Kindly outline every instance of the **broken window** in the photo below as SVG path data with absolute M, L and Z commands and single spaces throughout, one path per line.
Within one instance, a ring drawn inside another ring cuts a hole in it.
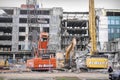
M 20 10 L 20 14 L 27 14 L 27 10 Z
M 32 18 L 31 21 L 31 23 L 37 23 L 37 19 L 36 18 Z
M 40 15 L 50 15 L 50 11 L 48 10 L 39 10 L 37 13 Z
M 35 10 L 20 10 L 20 14 L 23 15 L 29 14 L 34 15 L 38 14 L 37 13 L 37 11 Z
M 19 23 L 27 23 L 27 18 L 20 18 L 19 21 Z
M 18 50 L 21 50 L 21 45 L 19 45 L 18 48 Z
M 0 40 L 7 40 L 5 41 L 10 40 L 11 41 L 12 40 L 12 36 L 10 35 L 11 36 L 7 35 L 3 35 L 1 36 L 0 34 Z
M 49 24 L 49 19 L 47 18 L 40 18 L 36 20 L 38 21 L 37 22 L 40 24 Z
M 26 28 L 24 27 L 19 27 L 19 32 L 25 32 Z
M 32 15 L 36 15 L 37 13 L 37 11 L 35 10 L 31 10 L 29 13 Z
M 34 23 L 45 24 L 49 24 L 49 19 L 47 18 L 37 18 L 39 19 L 35 18 L 31 18 L 29 21 L 31 22 L 29 23 Z
M 9 15 L 13 15 L 14 11 L 13 9 L 4 9 L 5 13 Z
M 71 20 L 67 21 L 67 26 L 78 27 L 83 27 L 87 26 L 86 22 L 88 21 L 84 20 L 80 20 L 82 21 L 76 20 Z
M 49 27 L 43 27 L 43 31 L 46 32 L 50 33 L 49 32 Z
M 39 34 L 40 30 L 40 27 L 29 27 L 29 32 L 33 32 L 31 31 L 36 30 Z
M 0 18 L 0 23 L 12 23 L 13 21 L 13 19 L 11 18 Z
M 25 36 L 19 36 L 19 41 L 24 41 L 25 40 Z
M 38 11 L 34 10 L 28 10 L 30 11 L 24 10 L 20 10 L 20 14 L 23 14 L 24 15 L 28 13 L 32 15 L 50 15 L 50 11 L 48 10 L 36 10 Z
M 0 40 L 12 40 L 12 27 L 0 27 Z
M 2 34 L 8 33 L 12 34 L 12 27 L 0 27 L 0 33 L 4 33 Z
M 107 16 L 120 16 L 120 12 L 107 12 Z

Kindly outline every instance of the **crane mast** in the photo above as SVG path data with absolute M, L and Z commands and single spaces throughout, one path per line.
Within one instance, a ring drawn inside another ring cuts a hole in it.
M 96 35 L 96 31 L 95 18 L 95 13 L 94 4 L 94 0 L 89 0 L 89 31 L 90 37 L 91 49 L 90 54 L 93 55 L 94 55 L 95 51 L 97 51 L 97 44 Z

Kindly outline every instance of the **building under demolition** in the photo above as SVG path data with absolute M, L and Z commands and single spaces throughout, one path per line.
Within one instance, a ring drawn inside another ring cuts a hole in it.
M 63 12 L 62 8 L 37 8 L 37 10 L 33 8 L 18 8 L 12 7 L 10 8 L 6 7 L 2 7 L 0 8 L 3 13 L 0 16 L 0 48 L 1 54 L 16 53 L 30 53 L 32 45 L 32 42 L 36 41 L 40 35 L 40 32 L 48 32 L 49 34 L 49 38 L 51 38 L 49 42 L 49 43 L 48 47 L 52 49 L 56 49 L 60 48 L 61 45 L 60 40 L 60 33 L 62 12 Z
M 25 4 L 24 7 L 22 4 L 21 8 L 11 7 L 12 8 L 5 7 L 1 7 L 0 9 L 2 12 L 2 14 L 0 14 L 0 49 L 2 56 L 3 54 L 14 53 L 19 53 L 23 54 L 24 53 L 28 53 L 28 55 L 31 51 L 32 46 L 32 42 L 36 42 L 37 41 L 39 36 L 40 36 L 40 32 L 48 32 L 49 34 L 49 40 L 48 49 L 51 50 L 62 51 L 64 52 L 66 47 L 69 45 L 73 37 L 75 37 L 77 41 L 77 45 L 75 48 L 76 51 L 83 51 L 86 49 L 86 45 L 87 45 L 90 39 L 89 36 L 89 22 L 88 24 L 89 17 L 89 13 L 87 12 L 64 12 L 62 8 L 57 7 L 51 8 L 26 8 Z M 119 20 L 120 15 L 120 11 L 118 10 L 97 9 L 96 9 L 96 15 L 97 35 L 97 40 L 100 44 L 100 49 L 98 50 L 108 50 L 105 44 L 107 42 L 117 38 L 120 38 L 119 34 L 120 32 L 120 27 L 119 29 L 120 23 L 120 18 Z M 104 35 L 104 36 L 101 35 L 105 34 Z
M 37 36 L 39 36 L 40 32 L 48 32 L 50 40 L 49 41 L 48 48 L 51 50 L 65 50 L 66 46 L 69 44 L 73 37 L 76 37 L 77 39 L 77 45 L 76 50 L 84 50 L 85 46 L 86 45 L 82 43 L 86 43 L 88 39 L 88 12 L 67 12 L 63 12 L 62 8 L 37 8 L 37 10 L 29 9 L 29 10 L 26 8 L 10 8 L 4 7 L 0 8 L 4 13 L 0 15 L 0 51 L 6 52 L 4 51 L 10 52 L 27 51 L 31 50 L 31 37 L 34 32 L 31 32 L 35 30 L 37 31 Z M 35 36 L 33 39 L 35 40 Z

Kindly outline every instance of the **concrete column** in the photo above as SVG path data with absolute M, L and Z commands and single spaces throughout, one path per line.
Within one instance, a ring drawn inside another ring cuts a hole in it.
M 28 44 L 29 46 L 28 39 L 29 33 L 28 35 L 29 31 L 29 27 L 27 25 L 25 35 L 25 50 L 28 50 Z
M 20 13 L 18 8 L 15 8 L 14 11 L 13 20 L 13 24 L 12 37 L 12 51 L 18 51 L 19 39 L 19 13 Z
M 65 27 L 67 27 L 67 20 L 65 23 Z
M 61 8 L 53 8 L 51 11 L 50 23 L 50 27 L 49 29 L 50 31 L 49 32 L 50 36 L 49 34 L 50 41 L 49 39 L 48 49 L 50 50 L 54 50 L 57 51 L 62 49 L 60 49 L 61 47 L 61 40 L 60 35 L 61 27 L 60 29 L 61 25 L 61 18 L 59 17 L 61 17 L 63 12 Z

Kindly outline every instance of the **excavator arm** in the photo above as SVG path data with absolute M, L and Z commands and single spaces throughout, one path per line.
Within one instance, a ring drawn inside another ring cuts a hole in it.
M 71 54 L 71 51 L 74 51 L 74 47 L 76 46 L 76 38 L 73 38 L 71 44 L 66 48 L 65 57 L 66 62 L 68 63 L 68 61 L 70 58 L 70 53 L 72 57 L 74 56 L 74 53 Z

